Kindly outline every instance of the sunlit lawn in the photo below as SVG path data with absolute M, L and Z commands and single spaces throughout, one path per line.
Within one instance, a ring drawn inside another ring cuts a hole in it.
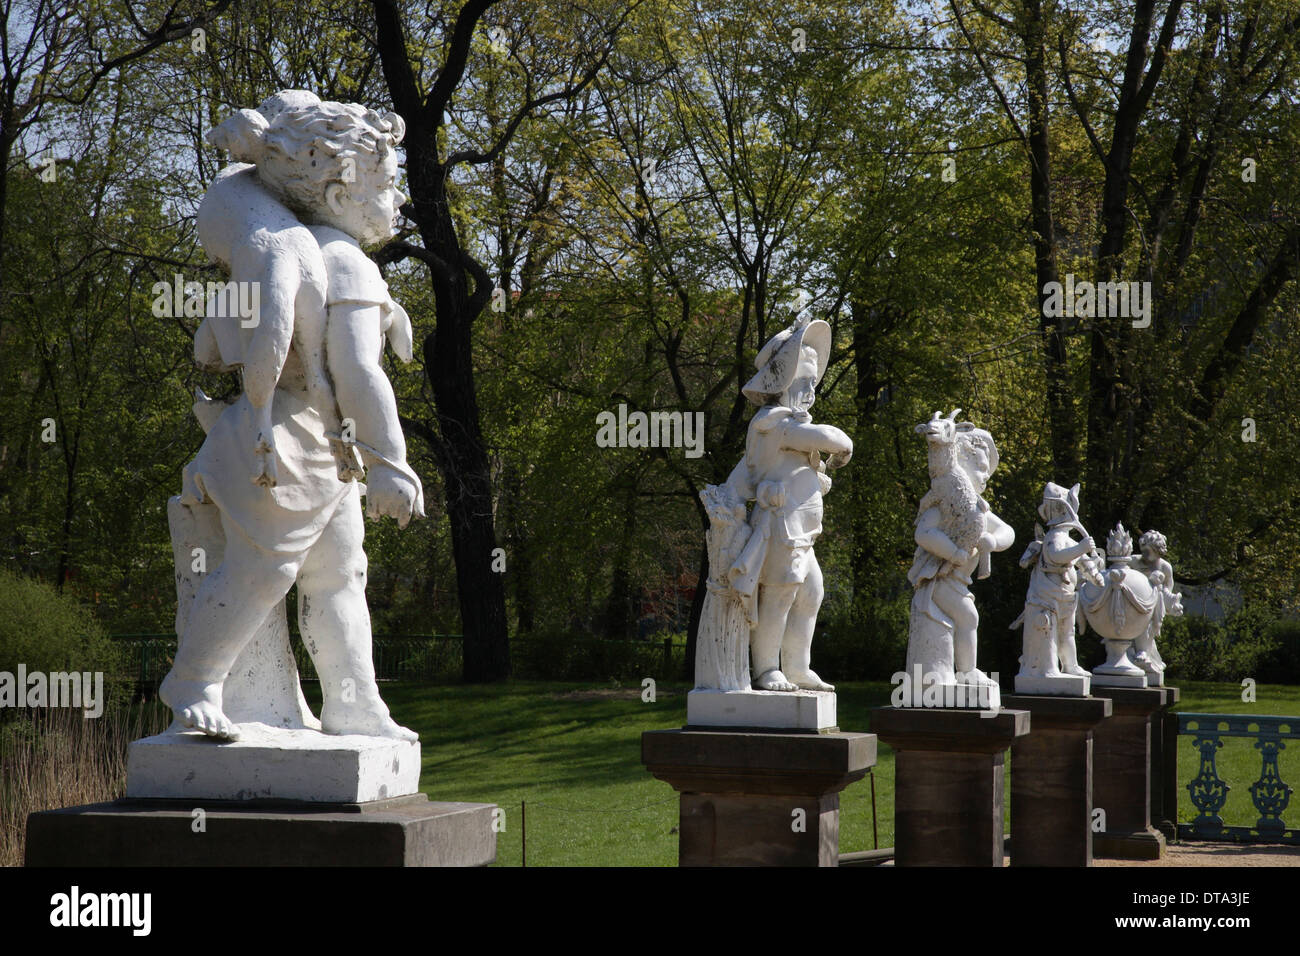
M 505 831 L 498 835 L 498 865 L 517 866 L 523 861 L 525 803 L 528 865 L 594 865 L 667 866 L 676 864 L 677 799 L 674 790 L 649 775 L 640 760 L 640 736 L 645 730 L 679 728 L 685 723 L 685 685 L 658 684 L 655 703 L 642 702 L 640 686 L 618 687 L 610 684 L 516 682 L 490 686 L 384 684 L 384 695 L 397 719 L 420 733 L 423 751 L 422 790 L 435 800 L 487 802 L 506 808 Z M 1260 686 L 1255 704 L 1241 703 L 1239 686 L 1183 682 L 1181 711 L 1300 715 L 1300 687 Z M 1233 786 L 1225 816 L 1228 823 L 1251 824 L 1256 820 L 1247 788 L 1259 775 L 1259 757 L 1249 740 L 1227 742 L 1219 758 L 1219 775 Z M 871 777 L 850 786 L 841 796 L 841 853 L 873 848 Z M 843 683 L 837 686 L 839 725 L 843 730 L 870 730 L 870 708 L 888 703 L 890 685 L 883 683 Z M 893 845 L 893 753 L 882 743 L 874 773 L 879 846 Z M 1193 818 L 1184 784 L 1196 773 L 1197 759 L 1189 738 L 1179 739 L 1179 820 Z M 1282 776 L 1294 784 L 1300 776 L 1299 747 L 1282 752 Z

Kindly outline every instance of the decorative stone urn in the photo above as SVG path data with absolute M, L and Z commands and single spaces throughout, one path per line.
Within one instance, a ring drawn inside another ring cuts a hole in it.
M 1080 584 L 1080 607 L 1086 620 L 1104 641 L 1107 655 L 1106 663 L 1093 669 L 1093 683 L 1097 685 L 1147 687 L 1146 672 L 1131 661 L 1128 653 L 1135 640 L 1147 633 L 1157 604 L 1157 594 L 1146 573 L 1133 565 L 1138 556 L 1132 553 L 1132 536 L 1120 523 L 1108 536 L 1106 563 L 1102 566 L 1098 556 L 1086 559 L 1101 576 L 1102 585 L 1088 580 Z

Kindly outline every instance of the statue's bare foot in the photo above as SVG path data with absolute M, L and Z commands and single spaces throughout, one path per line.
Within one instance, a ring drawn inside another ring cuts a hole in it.
M 1065 671 L 1068 675 L 1074 676 L 1085 677 L 1091 676 L 1091 672 L 1078 665 L 1074 665 L 1074 666 L 1066 668 Z
M 986 674 L 977 668 L 965 673 L 959 673 L 959 677 L 964 677 L 966 683 L 978 686 L 997 686 L 999 683 L 993 680 Z
M 322 707 L 321 718 L 322 732 L 334 735 L 344 735 L 353 734 L 376 737 L 384 737 L 410 741 L 418 741 L 417 733 L 396 723 L 389 715 L 386 709 L 366 710 L 355 705 L 331 706 L 327 704 Z
M 787 676 L 795 683 L 797 687 L 804 690 L 829 692 L 834 691 L 834 686 L 825 682 L 813 671 L 811 669 L 801 674 L 792 674 Z
M 792 682 L 777 668 L 771 668 L 753 680 L 753 685 L 761 690 L 774 691 L 794 691 L 799 688 Z
M 221 706 L 221 685 L 180 679 L 169 673 L 160 687 L 159 696 L 173 711 L 177 720 L 182 726 L 196 730 L 213 737 L 234 741 L 240 736 L 236 726 L 226 717 Z

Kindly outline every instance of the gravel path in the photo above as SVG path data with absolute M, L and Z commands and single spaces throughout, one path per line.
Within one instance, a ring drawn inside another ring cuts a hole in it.
M 1094 859 L 1094 867 L 1265 867 L 1288 866 L 1300 867 L 1300 847 L 1277 845 L 1247 845 L 1195 842 L 1168 846 L 1164 857 L 1159 861 L 1134 861 L 1103 859 Z

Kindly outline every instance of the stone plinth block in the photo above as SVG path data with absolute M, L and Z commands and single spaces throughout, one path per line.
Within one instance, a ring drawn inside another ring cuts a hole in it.
M 876 735 L 860 733 L 782 733 L 710 731 L 688 729 L 645 732 L 642 736 L 642 761 L 653 775 L 680 792 L 679 862 L 680 866 L 837 866 L 839 853 L 839 791 L 864 776 L 876 761 Z
M 1037 696 L 1058 696 L 1084 698 L 1089 696 L 1091 678 L 1087 676 L 1065 675 L 1049 676 L 1016 675 L 1014 682 L 1016 695 Z M 1017 706 L 1004 699 L 1003 705 L 1012 708 Z
M 1009 695 L 1004 698 L 1008 706 L 1031 713 L 1032 732 L 1016 739 L 1011 746 L 1011 864 L 1015 866 L 1092 866 L 1093 733 L 1096 726 L 1114 712 L 1109 698 Z
M 1147 687 L 1147 678 L 1145 674 L 1110 674 L 1104 673 L 1098 668 L 1093 671 L 1091 682 L 1093 687 L 1109 687 L 1139 689 Z
M 1012 742 L 1030 732 L 1030 712 L 1002 709 L 990 716 L 988 711 L 968 710 L 879 707 L 872 710 L 872 730 L 895 751 L 895 859 L 898 866 L 1002 866 L 1004 851 L 1003 816 L 1005 755 Z
M 1093 852 L 1096 857 L 1148 860 L 1160 859 L 1164 852 L 1165 838 L 1151 823 L 1152 718 L 1164 705 L 1168 692 L 1162 688 L 1126 688 L 1098 686 L 1094 680 L 1093 696 L 1109 698 L 1113 704 L 1113 715 L 1101 723 L 1094 732 L 1094 807 L 1104 811 L 1104 830 L 1093 833 Z
M 484 866 L 496 860 L 496 833 L 493 827 L 493 804 L 430 802 L 424 794 L 358 804 L 312 804 L 290 801 L 259 801 L 235 803 L 207 801 L 126 800 L 33 813 L 27 819 L 26 866 L 57 867 L 152 866 Z
M 236 741 L 222 741 L 198 732 L 169 732 L 133 742 L 128 749 L 127 797 L 196 800 L 244 800 L 265 798 L 347 804 L 362 803 L 413 794 L 418 790 L 420 767 L 419 742 L 357 735 L 330 735 L 311 730 L 276 729 L 253 723 L 240 724 L 241 738 Z
M 1180 700 L 1180 688 L 1161 686 L 1165 699 L 1160 709 L 1152 715 L 1151 742 L 1151 824 L 1164 835 L 1167 841 L 1176 837 L 1177 805 L 1180 789 L 1177 773 L 1178 717 L 1171 710 Z
M 687 708 L 687 723 L 689 728 L 739 728 L 818 731 L 833 729 L 836 725 L 836 695 L 832 692 L 804 691 L 793 692 L 697 690 L 688 693 Z

